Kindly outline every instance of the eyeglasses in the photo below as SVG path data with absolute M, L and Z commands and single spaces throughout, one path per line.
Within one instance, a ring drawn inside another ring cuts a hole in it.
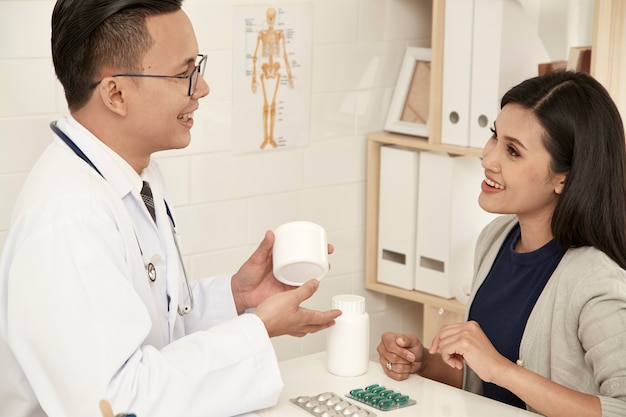
M 158 78 L 166 78 L 185 79 L 189 79 L 188 96 L 192 96 L 194 94 L 197 84 L 198 79 L 198 75 L 204 76 L 206 65 L 207 55 L 197 54 L 200 60 L 193 70 L 190 75 L 178 75 L 174 76 L 166 75 L 138 74 L 128 73 L 120 74 L 116 74 L 111 77 L 135 77 Z M 92 85 L 91 88 L 95 88 L 103 80 L 100 80 Z

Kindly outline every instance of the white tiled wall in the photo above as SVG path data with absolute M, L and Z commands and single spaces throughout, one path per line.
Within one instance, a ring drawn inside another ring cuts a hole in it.
M 330 242 L 335 246 L 330 274 L 306 305 L 318 309 L 329 309 L 332 295 L 342 293 L 365 294 L 372 324 L 371 351 L 373 357 L 381 333 L 386 330 L 420 332 L 421 309 L 414 304 L 364 290 L 365 181 L 366 175 L 366 133 L 382 130 L 389 102 L 406 46 L 429 46 L 431 0 L 311 0 L 313 13 L 312 79 L 310 144 L 303 148 L 246 154 L 231 154 L 231 125 L 232 59 L 232 16 L 235 5 L 282 5 L 295 2 L 288 0 L 273 4 L 252 0 L 185 0 L 184 7 L 194 24 L 201 51 L 209 55 L 209 69 L 205 75 L 212 90 L 197 113 L 192 142 L 188 149 L 157 155 L 166 175 L 183 239 L 183 250 L 190 274 L 194 277 L 236 270 L 261 240 L 265 230 L 294 219 L 306 219 L 320 223 L 328 230 Z M 0 249 L 4 244 L 15 199 L 29 169 L 52 137 L 47 124 L 66 112 L 62 90 L 55 78 L 50 55 L 50 20 L 54 0 L 0 0 L 0 211 Z M 300 338 L 280 337 L 273 340 L 280 360 L 325 350 L 325 332 Z

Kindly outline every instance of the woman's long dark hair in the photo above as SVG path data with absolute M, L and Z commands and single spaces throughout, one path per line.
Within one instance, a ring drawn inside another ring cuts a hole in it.
M 556 173 L 567 173 L 564 188 L 556 206 L 551 223 L 552 232 L 558 244 L 565 248 L 593 246 L 604 252 L 622 267 L 626 269 L 626 144 L 624 128 L 618 109 L 604 87 L 590 75 L 582 72 L 558 71 L 524 81 L 505 94 L 501 102 L 501 107 L 509 103 L 515 103 L 533 111 L 545 131 L 543 142 L 551 156 L 551 170 Z

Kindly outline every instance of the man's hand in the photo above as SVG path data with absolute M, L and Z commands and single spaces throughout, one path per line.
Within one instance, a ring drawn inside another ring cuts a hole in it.
M 272 231 L 268 230 L 264 238 L 255 251 L 250 257 L 241 267 L 237 273 L 233 275 L 231 282 L 231 287 L 238 314 L 242 314 L 247 309 L 256 307 L 266 299 L 276 294 L 296 288 L 279 282 L 273 274 L 272 250 L 274 243 L 274 235 Z M 328 244 L 328 253 L 332 254 L 334 250 L 333 246 Z
M 300 287 L 273 295 L 259 305 L 254 313 L 259 316 L 264 323 L 267 331 L 270 337 L 278 336 L 287 334 L 300 337 L 329 327 L 334 324 L 334 319 L 340 315 L 341 311 L 336 309 L 323 312 L 300 307 L 301 303 L 312 296 L 320 285 L 318 279 L 311 279 Z

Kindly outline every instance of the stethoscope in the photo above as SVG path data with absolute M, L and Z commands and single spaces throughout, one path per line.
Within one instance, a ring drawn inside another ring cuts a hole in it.
M 194 307 L 194 303 L 193 294 L 190 287 L 187 274 L 176 235 L 175 227 L 175 223 L 167 201 L 164 200 L 167 215 L 170 221 L 170 225 L 180 264 L 182 268 L 185 284 L 186 285 L 190 303 L 181 308 L 180 303 L 177 308 L 179 316 L 183 316 L 191 312 Z M 91 160 L 83 152 L 62 130 L 58 128 L 55 121 L 50 123 L 50 127 L 55 134 L 79 157 L 95 170 L 101 177 L 106 179 Z M 150 262 L 146 267 L 148 278 L 151 282 L 155 282 L 157 277 L 156 274 L 156 269 L 152 263 Z

